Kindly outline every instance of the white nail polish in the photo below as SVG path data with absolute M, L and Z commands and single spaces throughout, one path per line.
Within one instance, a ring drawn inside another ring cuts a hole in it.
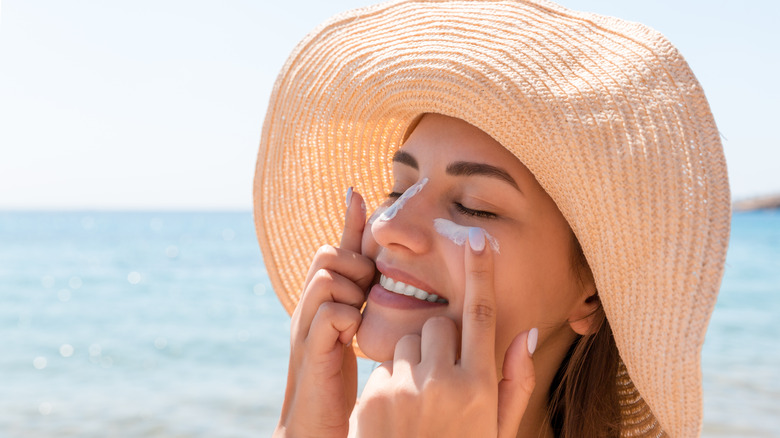
M 353 192 L 353 188 L 354 187 L 350 186 L 347 191 L 346 195 L 345 204 L 348 209 L 350 205 Z
M 470 227 L 468 236 L 469 244 L 472 250 L 478 253 L 480 253 L 484 250 L 485 246 L 485 235 L 484 231 L 480 228 L 476 227 Z
M 529 356 L 533 356 L 533 354 L 536 348 L 538 339 L 538 328 L 532 328 L 529 332 L 527 338 L 527 345 Z

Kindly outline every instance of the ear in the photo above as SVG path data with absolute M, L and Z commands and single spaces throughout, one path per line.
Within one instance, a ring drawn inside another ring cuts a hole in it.
M 591 333 L 595 330 L 594 323 L 596 313 L 601 304 L 598 295 L 595 284 L 595 280 L 590 269 L 580 268 L 579 275 L 580 284 L 582 288 L 580 296 L 569 315 L 568 321 L 573 331 L 580 335 L 586 335 Z
M 584 335 L 591 334 L 595 328 L 594 323 L 596 312 L 601 304 L 598 296 L 595 292 L 589 295 L 584 295 L 582 299 L 576 303 L 569 316 L 568 322 L 573 331 L 580 335 Z

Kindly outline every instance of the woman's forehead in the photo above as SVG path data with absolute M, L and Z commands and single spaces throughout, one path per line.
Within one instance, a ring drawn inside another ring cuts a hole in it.
M 416 125 L 407 140 L 396 153 L 393 161 L 415 168 L 429 164 L 447 166 L 455 162 L 483 163 L 501 168 L 512 176 L 519 183 L 538 185 L 533 175 L 520 160 L 489 135 L 483 131 L 463 120 L 438 114 L 426 114 Z

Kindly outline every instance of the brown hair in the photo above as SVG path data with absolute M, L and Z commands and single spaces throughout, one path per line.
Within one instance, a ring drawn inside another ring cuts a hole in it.
M 619 356 L 613 336 L 603 308 L 600 303 L 592 315 L 592 326 L 589 334 L 577 336 L 560 366 L 551 384 L 548 403 L 548 416 L 556 437 L 566 438 L 613 437 L 620 437 L 620 407 L 616 382 L 619 366 Z M 579 272 L 591 272 L 579 243 L 574 236 L 572 267 Z M 591 300 L 599 300 L 597 294 L 587 298 Z

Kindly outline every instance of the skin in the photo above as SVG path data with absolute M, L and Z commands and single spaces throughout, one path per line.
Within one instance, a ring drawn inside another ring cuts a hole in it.
M 355 192 L 350 201 L 340 248 L 323 247 L 314 258 L 300 304 L 293 315 L 290 364 L 285 402 L 276 436 L 347 436 L 356 393 L 355 358 L 349 342 L 355 334 L 365 355 L 383 364 L 372 373 L 355 414 L 360 436 L 553 436 L 545 417 L 547 391 L 554 374 L 576 333 L 586 333 L 594 304 L 587 299 L 596 289 L 571 263 L 572 233 L 557 207 L 522 163 L 484 132 L 460 120 L 433 114 L 424 116 L 404 145 L 393 166 L 394 192 L 399 194 L 426 177 L 429 182 L 390 220 L 366 225 L 361 196 Z M 448 299 L 446 304 L 408 307 L 389 305 L 377 283 L 379 271 Z M 444 218 L 475 229 L 466 245 L 459 246 L 435 231 L 433 219 Z M 466 174 L 453 171 L 452 165 L 459 162 L 484 164 L 500 169 L 503 174 L 478 172 Z M 480 228 L 500 241 L 501 254 L 494 254 L 489 245 L 480 244 Z M 538 342 L 533 355 L 529 354 L 528 332 L 538 327 Z M 394 195 L 383 206 L 393 204 Z

